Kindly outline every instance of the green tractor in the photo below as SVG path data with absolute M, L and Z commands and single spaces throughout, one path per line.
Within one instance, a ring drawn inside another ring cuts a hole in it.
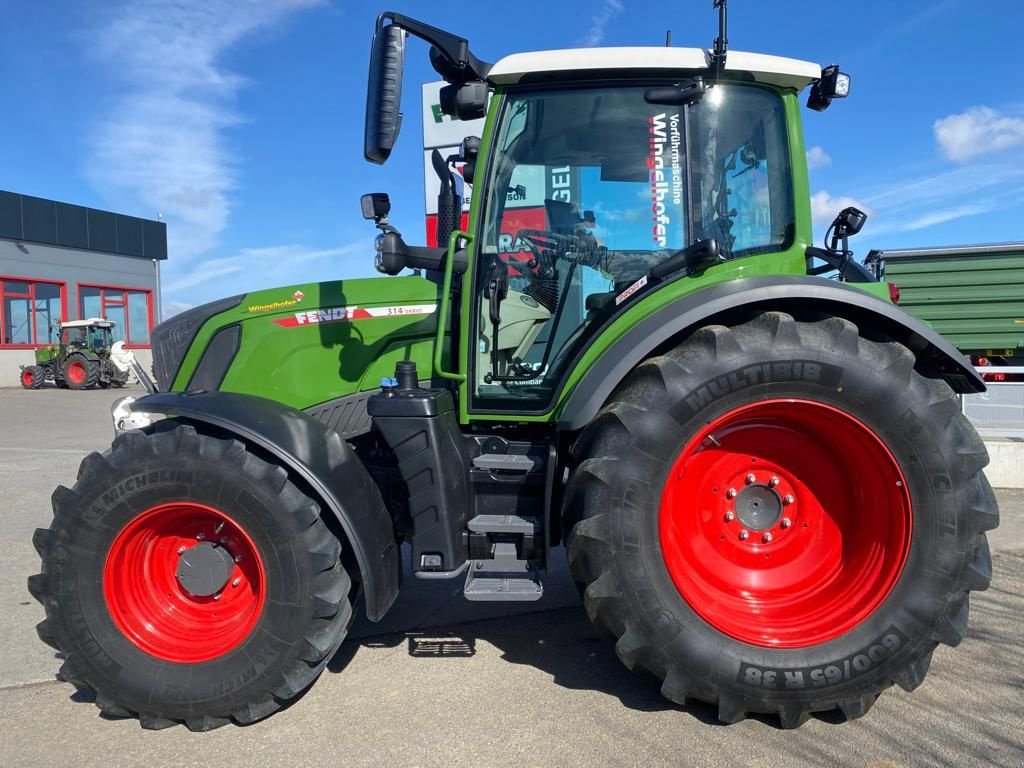
M 53 381 L 59 388 L 88 389 L 96 387 L 122 387 L 127 383 L 133 355 L 123 349 L 123 342 L 112 342 L 113 321 L 100 318 L 91 318 L 83 320 L 53 323 L 60 342 L 35 349 L 35 365 L 21 366 L 20 383 L 24 389 L 40 389 L 46 381 Z
M 563 544 L 586 611 L 626 666 L 652 674 L 668 700 L 711 702 L 725 723 L 768 712 L 793 728 L 818 711 L 861 717 L 893 682 L 910 691 L 922 683 L 937 644 L 957 645 L 965 635 L 970 592 L 988 587 L 992 565 L 985 533 L 999 522 L 995 497 L 983 474 L 987 450 L 960 411 L 957 395 L 986 389 L 971 365 L 945 339 L 891 303 L 888 287 L 851 258 L 845 239 L 864 223 L 858 210 L 841 212 L 830 247 L 814 248 L 799 95 L 807 87 L 818 111 L 848 91 L 849 78 L 832 67 L 726 49 L 723 1 L 715 49 L 613 48 L 517 54 L 490 65 L 472 54 L 466 40 L 393 12 L 379 16 L 371 53 L 365 155 L 383 163 L 397 138 L 404 53 L 409 35 L 427 41 L 433 66 L 445 80 L 440 109 L 452 120 L 487 119 L 482 134 L 439 162 L 438 247 L 412 246 L 389 224 L 386 195 L 366 195 L 362 211 L 377 223 L 376 267 L 392 277 L 313 283 L 234 296 L 183 312 L 153 330 L 153 393 L 116 402 L 114 445 L 85 457 L 74 486 L 55 489 L 53 523 L 33 537 L 43 568 L 28 585 L 47 613 L 37 633 L 65 656 L 59 678 L 95 692 L 95 704 L 108 716 L 137 717 L 147 729 L 183 723 L 195 731 L 263 719 L 306 690 L 340 646 L 361 599 L 369 621 L 380 621 L 399 595 L 403 558 L 414 579 L 458 579 L 470 601 L 533 601 L 542 598 L 545 574 Z M 459 223 L 465 182 L 474 185 L 468 221 Z M 535 211 L 513 206 L 533 196 L 542 201 Z

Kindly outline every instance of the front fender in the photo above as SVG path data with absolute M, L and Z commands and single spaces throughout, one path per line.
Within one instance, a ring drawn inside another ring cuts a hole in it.
M 879 331 L 907 346 L 918 357 L 918 366 L 925 374 L 943 378 L 956 393 L 973 393 L 986 391 L 984 382 L 965 357 L 948 341 L 923 322 L 895 306 L 859 289 L 824 278 L 789 276 L 745 278 L 717 284 L 684 296 L 643 317 L 613 342 L 579 380 L 558 413 L 558 428 L 569 431 L 580 429 L 590 422 L 615 388 L 636 365 L 664 345 L 710 323 L 724 322 L 737 310 L 800 312 L 819 311 L 848 319 L 860 327 Z
M 132 412 L 158 414 L 216 427 L 268 452 L 311 487 L 321 502 L 334 515 L 348 540 L 360 570 L 365 597 L 367 617 L 373 621 L 381 619 L 397 597 L 400 571 L 399 551 L 394 535 L 392 522 L 375 483 L 351 447 L 335 432 L 308 415 L 272 400 L 255 396 L 227 392 L 177 393 L 148 394 L 127 405 Z

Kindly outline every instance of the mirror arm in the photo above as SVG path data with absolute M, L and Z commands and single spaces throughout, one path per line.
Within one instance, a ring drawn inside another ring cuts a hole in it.
M 452 69 L 446 73 L 441 73 L 448 82 L 462 82 L 485 79 L 493 65 L 477 58 L 469 49 L 468 41 L 464 38 L 404 15 L 391 11 L 385 11 L 378 16 L 377 29 L 381 29 L 386 18 L 405 31 L 423 40 L 436 48 Z

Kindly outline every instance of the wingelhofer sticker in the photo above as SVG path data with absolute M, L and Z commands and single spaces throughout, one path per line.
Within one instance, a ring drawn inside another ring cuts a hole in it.
M 437 308 L 437 304 L 423 304 L 419 305 L 404 305 L 366 308 L 358 307 L 334 307 L 322 308 L 296 313 L 290 316 L 273 320 L 280 326 L 290 328 L 311 325 L 319 325 L 387 317 L 397 317 L 421 315 L 428 315 L 434 313 Z
M 620 304 L 634 294 L 642 288 L 647 285 L 648 277 L 645 275 L 627 288 L 620 294 L 616 298 L 615 303 L 617 307 Z

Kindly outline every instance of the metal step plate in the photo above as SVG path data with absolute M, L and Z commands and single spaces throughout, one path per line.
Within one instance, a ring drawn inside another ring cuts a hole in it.
M 469 520 L 467 525 L 470 531 L 477 533 L 523 534 L 528 535 L 540 532 L 541 522 L 539 518 L 529 517 L 523 517 L 516 515 L 498 515 L 488 514 L 486 515 L 479 515 Z
M 521 576 L 514 576 L 506 574 L 488 574 L 484 572 L 479 575 L 471 570 L 467 576 L 464 592 L 466 599 L 473 601 L 535 601 L 543 596 L 543 587 L 538 574 L 530 573 Z

